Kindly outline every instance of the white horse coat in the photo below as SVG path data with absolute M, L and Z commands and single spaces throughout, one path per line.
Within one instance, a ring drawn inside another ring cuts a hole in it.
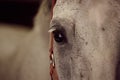
M 56 65 L 57 73 L 58 71 L 59 80 L 119 80 L 119 76 L 120 76 L 118 73 L 119 67 L 118 63 L 119 65 L 120 44 L 120 0 L 57 0 L 55 7 L 54 6 L 53 17 L 51 23 L 51 29 L 53 29 L 56 31 L 53 31 L 55 42 L 54 49 Z

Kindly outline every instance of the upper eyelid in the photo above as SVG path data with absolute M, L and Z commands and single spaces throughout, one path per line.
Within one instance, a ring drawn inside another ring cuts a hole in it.
M 56 30 L 60 30 L 64 29 L 65 31 L 69 31 L 70 33 L 70 31 L 74 33 L 75 33 L 75 25 L 74 21 L 68 19 L 64 19 L 64 20 L 60 18 L 56 18 L 52 20 L 50 24 L 50 27 L 48 32 L 52 32 Z

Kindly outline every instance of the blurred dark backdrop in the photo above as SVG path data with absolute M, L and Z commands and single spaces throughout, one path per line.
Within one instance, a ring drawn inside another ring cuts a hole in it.
M 13 24 L 24 25 L 30 27 L 32 27 L 33 23 L 33 18 L 36 13 L 41 2 L 41 0 L 0 0 L 0 22 L 3 23 L 8 23 Z

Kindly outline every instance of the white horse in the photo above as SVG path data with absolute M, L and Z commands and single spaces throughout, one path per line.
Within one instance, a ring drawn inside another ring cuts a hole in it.
M 0 27 L 0 80 L 49 80 L 49 64 L 48 47 L 48 31 L 50 20 L 50 8 L 49 8 L 51 3 L 50 0 L 43 0 L 39 10 L 38 9 L 38 13 L 36 16 L 34 20 L 34 27 L 32 30 L 25 28 L 16 27 L 16 25 L 9 25 L 1 24 Z
M 53 11 L 53 17 L 51 22 L 51 26 L 50 30 L 53 31 L 54 38 L 55 42 L 54 47 L 54 51 L 56 66 L 57 72 L 59 79 L 60 80 L 120 80 L 119 76 L 119 69 L 120 39 L 120 0 L 57 0 L 56 4 Z

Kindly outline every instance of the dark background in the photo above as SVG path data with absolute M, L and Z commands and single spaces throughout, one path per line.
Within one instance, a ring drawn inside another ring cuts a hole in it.
M 8 23 L 13 24 L 24 25 L 30 27 L 34 26 L 33 25 L 33 18 L 35 15 L 37 11 L 41 1 L 39 0 L 0 0 L 0 23 Z

